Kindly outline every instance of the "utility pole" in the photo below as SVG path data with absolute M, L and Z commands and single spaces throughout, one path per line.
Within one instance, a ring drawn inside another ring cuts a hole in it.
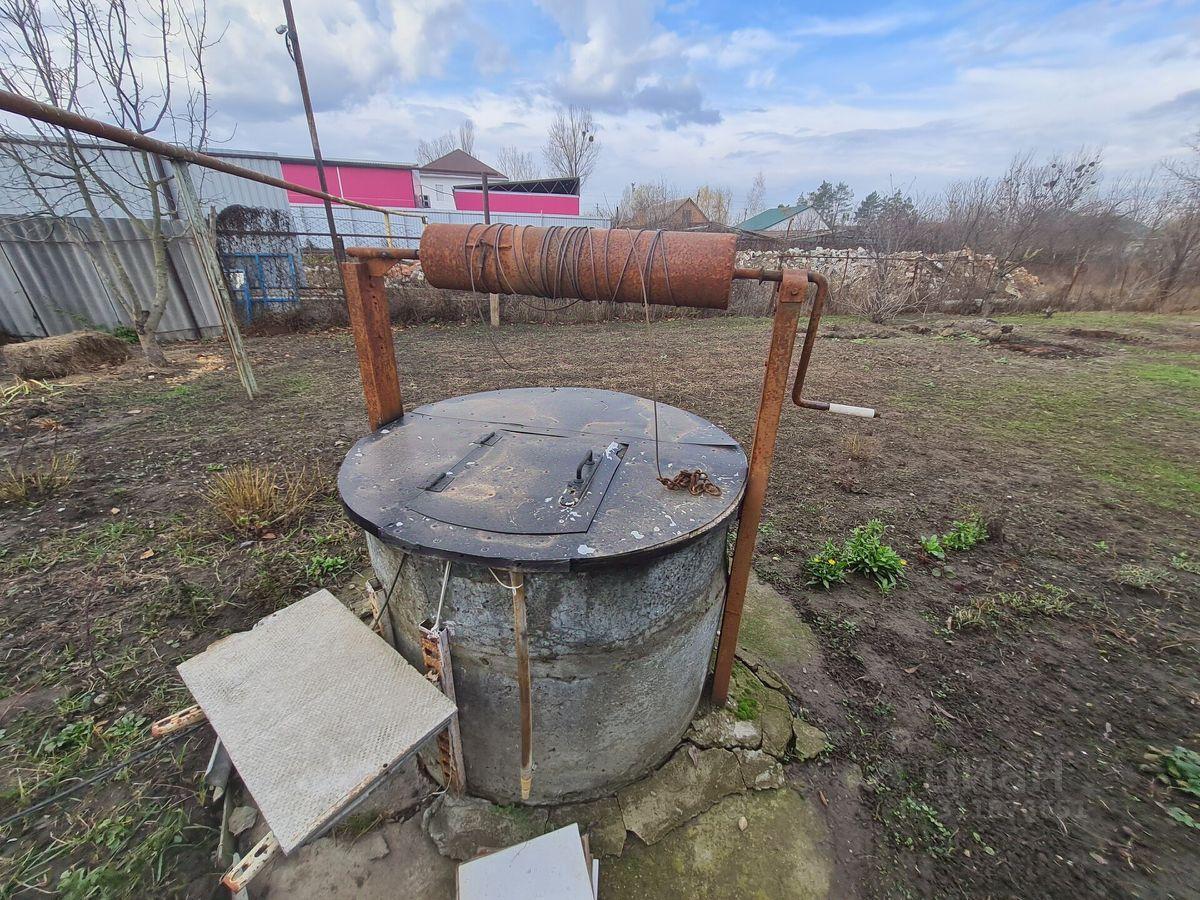
M 489 293 L 490 324 L 492 328 L 499 328 L 501 323 L 500 316 L 500 302 L 498 294 Z M 483 213 L 485 226 L 490 224 L 489 189 L 489 174 L 482 173 L 482 199 Z
M 286 19 L 286 26 L 281 26 L 275 30 L 285 36 L 288 51 L 295 64 L 303 103 L 307 119 L 320 188 L 324 192 L 328 193 L 324 164 L 320 148 L 316 123 L 304 67 L 299 39 L 291 0 L 282 0 Z M 327 221 L 335 258 L 340 265 L 346 258 L 344 247 L 336 228 L 331 202 L 327 198 L 324 202 Z

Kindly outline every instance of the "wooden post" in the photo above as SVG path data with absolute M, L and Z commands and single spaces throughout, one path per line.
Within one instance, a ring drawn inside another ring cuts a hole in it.
M 215 247 L 215 232 L 209 232 L 187 164 L 173 161 L 172 168 L 176 183 L 177 201 L 190 228 L 196 248 L 201 258 L 205 275 L 214 298 L 219 318 L 230 348 L 240 380 L 249 398 L 253 400 L 257 393 L 257 385 L 255 376 L 242 342 L 241 335 L 229 303 L 224 276 Z
M 342 264 L 342 274 L 346 286 L 347 306 L 356 348 L 370 428 L 373 432 L 404 414 L 388 306 L 383 283 L 383 272 L 372 268 L 372 263 L 385 262 L 372 260 L 368 262 L 348 261 Z
M 491 328 L 499 328 L 501 323 L 500 316 L 500 304 L 499 295 L 495 293 L 489 293 L 489 302 L 490 324 Z M 489 177 L 485 172 L 482 176 L 482 201 L 484 221 L 485 225 L 490 224 L 489 183 Z

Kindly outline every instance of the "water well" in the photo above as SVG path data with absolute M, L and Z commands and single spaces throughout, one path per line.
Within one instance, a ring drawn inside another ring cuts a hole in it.
M 604 796 L 656 766 L 677 744 L 695 711 L 706 677 L 726 589 L 726 536 L 743 494 L 748 462 L 740 446 L 720 428 L 688 412 L 658 402 L 656 443 L 654 402 L 625 394 L 581 388 L 525 388 L 466 395 L 417 408 L 359 441 L 347 456 L 338 480 L 347 513 L 367 532 L 373 569 L 390 594 L 388 626 L 397 648 L 413 665 L 421 665 L 420 625 L 438 621 L 451 624 L 454 679 L 468 791 L 503 803 L 520 799 L 521 714 L 512 579 L 523 578 L 529 663 L 534 765 L 530 803 Z M 656 444 L 660 469 L 668 478 L 683 469 L 704 469 L 720 494 L 664 490 L 657 480 Z

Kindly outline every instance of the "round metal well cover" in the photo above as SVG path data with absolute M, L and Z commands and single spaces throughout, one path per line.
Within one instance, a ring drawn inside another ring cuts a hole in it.
M 703 469 L 721 490 L 720 497 L 669 490 L 656 481 L 654 403 L 628 394 L 585 388 L 521 388 L 471 394 L 422 406 L 355 443 L 339 472 L 339 491 L 350 518 L 381 540 L 414 552 L 532 570 L 561 570 L 666 552 L 719 526 L 736 512 L 745 485 L 746 457 L 739 444 L 720 428 L 689 412 L 658 402 L 658 454 L 663 474 L 669 478 L 682 469 Z

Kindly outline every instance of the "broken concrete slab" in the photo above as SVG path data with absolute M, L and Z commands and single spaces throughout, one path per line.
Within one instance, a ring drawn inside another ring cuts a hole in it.
M 827 735 L 822 731 L 798 718 L 794 718 L 792 725 L 795 742 L 793 753 L 794 758 L 800 761 L 811 759 L 823 751 L 829 743 Z
M 701 748 L 721 747 L 731 749 L 736 747 L 749 748 L 757 748 L 761 746 L 763 736 L 761 728 L 756 721 L 738 719 L 732 711 L 726 708 L 711 710 L 693 721 L 685 738 Z
M 254 826 L 258 818 L 258 810 L 251 806 L 239 806 L 232 811 L 229 816 L 228 827 L 232 835 L 237 836 Z
M 773 588 L 752 574 L 749 581 L 739 636 L 739 645 L 755 655 L 793 688 L 798 686 L 788 676 L 789 671 L 814 662 L 820 659 L 819 644 L 809 626 L 803 622 L 789 600 Z
M 762 750 L 753 750 L 739 749 L 734 751 L 738 758 L 745 787 L 749 790 L 762 790 L 783 787 L 785 782 L 784 770 L 778 759 Z
M 688 744 L 681 748 L 658 770 L 645 778 L 618 791 L 618 798 L 626 827 L 648 844 L 653 844 L 681 824 L 707 809 L 724 796 L 745 790 L 737 757 L 729 750 L 716 748 L 699 751 L 691 755 Z
M 615 796 L 589 802 L 570 804 L 553 808 L 549 814 L 549 824 L 552 829 L 577 822 L 582 833 L 588 836 L 590 850 L 593 856 L 602 857 L 620 856 L 623 850 L 627 831 L 620 805 Z
M 786 755 L 793 736 L 792 713 L 783 696 L 777 692 L 771 691 L 765 695 L 758 720 L 763 734 L 762 749 L 775 756 L 781 758 Z
M 770 898 L 774 900 L 813 900 L 830 896 L 833 869 L 828 832 L 816 807 L 798 793 L 787 788 L 729 796 L 651 846 L 632 843 L 620 859 L 600 865 L 600 895 L 608 900 L 693 900 L 697 897 L 730 898 Z M 741 818 L 746 820 L 745 831 L 738 826 Z
M 453 900 L 455 863 L 439 854 L 434 844 L 423 832 L 419 815 L 400 823 L 389 823 L 355 840 L 331 836 L 315 841 L 289 856 L 279 858 L 252 883 L 253 895 L 292 900 L 326 900 L 331 897 L 353 897 L 357 900 L 392 900 L 399 897 L 419 897 L 425 900 Z
M 443 855 L 459 860 L 467 860 L 483 852 L 505 848 L 543 834 L 547 829 L 548 811 L 543 808 L 520 806 L 501 807 L 480 798 L 442 794 L 424 813 L 422 823 L 426 832 Z

